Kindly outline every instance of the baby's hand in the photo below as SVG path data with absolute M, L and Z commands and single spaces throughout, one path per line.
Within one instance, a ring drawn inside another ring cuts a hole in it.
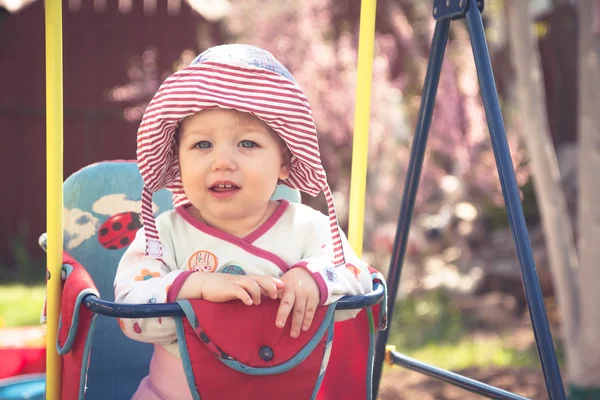
M 319 288 L 311 273 L 301 267 L 296 267 L 291 269 L 282 276 L 281 279 L 285 285 L 281 296 L 281 300 L 276 319 L 276 326 L 280 328 L 284 327 L 290 313 L 293 308 L 292 322 L 290 334 L 294 338 L 298 337 L 300 333 L 300 329 L 307 331 L 310 327 L 317 307 L 320 299 Z
M 219 273 L 213 273 L 197 272 L 190 275 L 183 284 L 177 298 L 196 298 L 218 303 L 238 299 L 242 301 L 247 305 L 257 305 L 261 303 L 261 296 L 265 295 L 273 299 L 278 298 L 278 291 L 284 287 L 284 283 L 280 280 L 273 277 L 261 275 L 239 275 Z

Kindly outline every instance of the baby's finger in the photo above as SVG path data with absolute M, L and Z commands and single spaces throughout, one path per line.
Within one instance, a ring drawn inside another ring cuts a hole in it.
M 282 290 L 285 286 L 285 283 L 280 279 L 276 278 L 272 278 L 273 281 L 275 285 L 278 290 Z
M 241 281 L 240 285 L 250 296 L 252 300 L 254 305 L 259 305 L 261 301 L 261 288 L 257 282 L 253 278 L 249 277 L 244 277 Z
M 295 294 L 290 291 L 284 293 L 279 306 L 276 318 L 276 327 L 282 328 L 285 326 L 287 319 L 294 305 L 295 301 Z
M 244 288 L 240 286 L 236 286 L 234 296 L 243 302 L 247 305 L 252 305 L 254 304 L 252 298 Z
M 274 278 L 267 276 L 252 276 L 261 289 L 262 293 L 266 295 L 272 299 L 276 299 L 278 290 Z
M 318 304 L 318 301 L 314 301 L 314 300 L 309 298 L 307 301 L 303 324 L 302 325 L 302 329 L 303 331 L 307 331 L 310 327 L 312 323 Z
M 292 322 L 290 333 L 291 337 L 295 338 L 299 336 L 302 325 L 305 318 L 306 304 L 307 303 L 306 298 L 297 295 L 296 297 L 293 311 Z

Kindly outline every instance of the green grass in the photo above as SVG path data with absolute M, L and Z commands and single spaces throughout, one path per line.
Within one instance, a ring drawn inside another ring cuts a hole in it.
M 507 347 L 505 342 L 502 338 L 484 339 L 474 339 L 467 337 L 457 343 L 435 343 L 429 344 L 419 349 L 397 350 L 409 356 L 424 362 L 444 369 L 457 370 L 472 367 L 503 366 L 511 366 L 538 367 L 539 364 L 536 353 L 529 350 L 524 352 Z
M 40 317 L 45 297 L 45 285 L 28 286 L 16 284 L 12 285 L 0 285 L 0 326 L 7 326 L 12 327 L 16 326 L 39 325 Z
M 388 344 L 396 346 L 396 350 L 408 356 L 441 368 L 454 370 L 478 366 L 509 366 L 540 367 L 535 346 L 524 351 L 509 346 L 502 332 L 491 333 L 475 337 L 471 334 L 474 321 L 454 305 L 444 291 L 432 291 L 420 296 L 406 298 L 396 304 L 389 328 L 390 332 Z

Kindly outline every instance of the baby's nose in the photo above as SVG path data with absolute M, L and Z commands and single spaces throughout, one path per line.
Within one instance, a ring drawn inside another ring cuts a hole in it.
M 235 156 L 232 150 L 225 149 L 221 149 L 213 153 L 215 157 L 213 161 L 213 170 L 233 169 L 236 167 Z

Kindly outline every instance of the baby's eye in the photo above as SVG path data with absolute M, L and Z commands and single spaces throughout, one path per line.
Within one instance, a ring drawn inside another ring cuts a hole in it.
M 194 147 L 197 148 L 202 149 L 206 149 L 212 147 L 212 145 L 210 142 L 206 141 L 201 141 L 197 143 L 196 143 Z
M 248 148 L 257 147 L 258 145 L 254 142 L 250 140 L 242 140 L 239 144 L 239 146 L 246 148 Z

